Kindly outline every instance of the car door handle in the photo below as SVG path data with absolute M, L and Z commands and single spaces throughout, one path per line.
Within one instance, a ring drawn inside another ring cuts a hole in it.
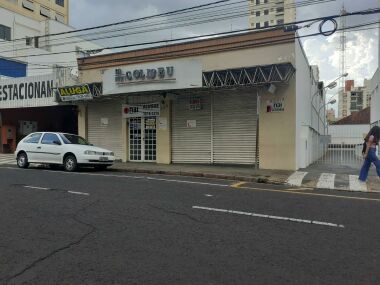
M 37 149 L 41 149 L 41 147 L 37 147 Z

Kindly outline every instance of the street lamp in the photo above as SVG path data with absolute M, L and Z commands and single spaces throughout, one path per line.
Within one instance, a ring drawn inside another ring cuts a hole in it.
M 336 87 L 337 85 L 337 81 L 343 77 L 347 77 L 348 75 L 348 73 L 344 73 L 331 82 L 321 90 L 323 90 L 323 92 L 327 89 L 332 89 Z M 313 94 L 311 101 L 312 109 L 314 109 L 315 112 L 317 112 L 316 108 L 314 105 L 314 98 L 318 93 L 319 95 L 320 89 Z M 311 109 L 310 115 L 311 114 L 310 123 L 311 129 L 313 125 L 313 112 Z M 320 119 L 318 115 L 318 117 L 318 125 Z M 318 128 L 318 134 L 319 132 L 319 126 Z M 335 103 L 334 101 L 333 105 Z M 319 115 L 319 112 L 318 113 Z
M 332 105 L 336 103 L 336 99 L 333 99 L 331 100 L 327 103 L 321 106 L 318 112 L 318 134 L 319 132 L 319 128 L 320 124 L 319 126 L 320 118 L 320 113 L 321 109 L 330 104 Z M 324 127 L 325 129 L 325 126 Z

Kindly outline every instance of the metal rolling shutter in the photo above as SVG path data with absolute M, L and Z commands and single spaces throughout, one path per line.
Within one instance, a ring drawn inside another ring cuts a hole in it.
M 215 94 L 213 100 L 213 162 L 227 164 L 255 164 L 256 158 L 256 143 L 257 109 L 257 96 L 252 90 L 250 93 L 240 93 L 236 94 L 230 93 Z
M 173 101 L 172 116 L 172 163 L 211 163 L 211 104 L 210 95 L 200 96 L 202 102 L 202 106 L 201 110 L 189 110 L 189 100 L 195 96 L 190 97 L 188 96 L 178 97 Z M 196 128 L 187 128 L 187 120 L 196 120 Z
M 110 150 L 114 152 L 117 159 L 122 159 L 123 154 L 123 150 L 122 129 L 121 102 L 117 100 L 109 102 L 95 102 L 88 105 L 88 138 L 89 142 L 97 146 L 105 148 Z M 108 125 L 103 125 L 101 121 L 102 118 L 108 119 Z

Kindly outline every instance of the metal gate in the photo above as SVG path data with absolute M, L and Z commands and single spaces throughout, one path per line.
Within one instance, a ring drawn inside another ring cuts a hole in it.
M 369 125 L 334 125 L 329 127 L 329 139 L 327 140 L 320 137 L 320 140 L 318 148 L 319 157 L 316 163 L 321 164 L 325 164 L 349 167 L 359 169 L 363 163 L 362 150 L 365 135 L 369 130 Z

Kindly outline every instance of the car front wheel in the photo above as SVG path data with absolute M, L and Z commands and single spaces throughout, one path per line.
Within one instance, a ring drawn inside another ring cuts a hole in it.
M 19 168 L 28 168 L 29 165 L 27 155 L 26 153 L 20 153 L 19 155 L 18 153 L 17 160 L 17 164 Z
M 69 172 L 73 172 L 73 171 L 77 170 L 77 161 L 74 155 L 69 155 L 65 158 L 64 163 L 64 169 Z

